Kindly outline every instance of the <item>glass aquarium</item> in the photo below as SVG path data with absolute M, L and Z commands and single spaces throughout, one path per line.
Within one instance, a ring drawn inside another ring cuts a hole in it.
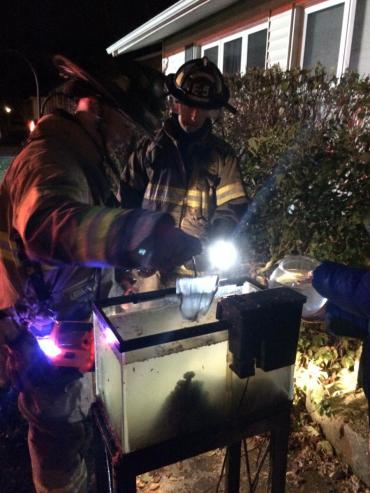
M 292 398 L 293 367 L 289 366 L 266 372 L 256 367 L 255 375 L 248 378 L 240 378 L 229 368 L 228 328 L 225 321 L 217 321 L 216 311 L 219 300 L 227 296 L 251 292 L 259 289 L 247 281 L 243 285 L 229 284 L 220 287 L 207 314 L 197 321 L 184 320 L 180 314 L 178 297 L 173 293 L 165 294 L 159 298 L 135 303 L 120 304 L 101 303 L 95 308 L 94 321 L 96 352 L 96 392 L 103 404 L 111 427 L 122 448 L 124 454 L 199 430 L 221 426 L 225 420 L 236 419 L 237 422 L 272 408 L 282 402 Z

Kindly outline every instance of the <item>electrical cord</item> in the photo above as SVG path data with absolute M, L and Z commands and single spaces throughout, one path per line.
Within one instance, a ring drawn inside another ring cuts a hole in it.
M 216 488 L 216 493 L 218 493 L 224 474 L 225 467 L 228 454 L 228 449 L 226 449 L 226 451 L 221 469 L 220 475 L 218 481 Z M 244 386 L 244 387 L 236 412 L 240 412 L 239 411 L 247 393 L 249 382 L 249 377 L 248 377 Z
M 260 478 L 260 474 L 269 452 L 270 456 L 267 485 L 267 492 L 270 491 L 271 481 L 271 452 L 270 439 L 266 437 L 265 438 L 260 446 L 257 445 L 248 450 L 246 439 L 242 440 L 244 452 L 249 490 L 249 493 L 254 493 L 258 485 Z M 246 398 L 248 390 L 250 378 L 248 377 L 245 383 L 236 412 L 237 414 L 240 410 Z M 217 484 L 215 493 L 218 493 L 224 475 L 227 457 L 228 457 L 228 449 L 226 449 L 225 455 L 223 461 L 219 478 Z M 249 458 L 249 453 L 258 448 L 258 452 L 255 464 L 256 471 L 253 480 Z M 212 491 L 213 487 L 206 491 L 206 493 Z
M 250 378 L 248 377 L 247 379 L 238 405 L 237 412 L 239 412 L 243 403 L 244 400 L 247 394 L 248 386 L 249 386 L 249 382 Z

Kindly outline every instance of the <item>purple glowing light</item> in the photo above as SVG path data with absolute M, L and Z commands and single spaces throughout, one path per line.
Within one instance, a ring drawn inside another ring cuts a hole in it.
M 117 338 L 111 329 L 107 328 L 104 331 L 104 338 L 106 343 L 110 346 L 117 345 L 119 342 Z
M 54 358 L 63 352 L 61 350 L 55 343 L 52 339 L 48 337 L 46 337 L 38 339 L 38 342 L 39 346 L 46 356 L 50 358 Z

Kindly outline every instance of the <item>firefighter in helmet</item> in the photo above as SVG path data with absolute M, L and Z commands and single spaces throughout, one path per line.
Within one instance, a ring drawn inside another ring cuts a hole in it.
M 86 437 L 86 421 L 80 409 L 81 373 L 75 368 L 57 367 L 45 356 L 32 333 L 40 333 L 56 323 L 72 321 L 87 321 L 91 315 L 92 303 L 98 289 L 103 292 L 101 269 L 110 267 L 167 269 L 179 265 L 200 251 L 200 241 L 175 227 L 173 217 L 162 211 L 123 210 L 117 200 L 121 162 L 134 131 L 151 134 L 159 121 L 161 88 L 161 74 L 146 73 L 144 69 L 126 67 L 124 74 L 114 65 L 115 72 L 110 78 L 100 79 L 64 57 L 56 55 L 54 62 L 60 74 L 67 79 L 65 90 L 76 102 L 76 113 L 72 114 L 61 111 L 42 117 L 26 144 L 11 165 L 2 181 L 0 191 L 0 342 L 8 347 L 10 377 L 19 390 L 19 409 L 29 424 L 29 444 L 34 484 L 37 493 L 57 492 L 82 493 L 87 492 L 87 470 L 81 453 Z
M 186 232 L 199 238 L 204 242 L 217 237 L 228 237 L 234 230 L 238 222 L 238 218 L 246 205 L 246 197 L 236 157 L 230 145 L 214 134 L 212 130 L 212 117 L 224 107 L 232 112 L 236 111 L 229 103 L 229 90 L 218 67 L 205 57 L 186 62 L 177 72 L 166 77 L 166 84 L 172 103 L 172 114 L 164 123 L 153 140 L 143 139 L 132 154 L 125 169 L 121 183 L 121 196 L 126 207 L 142 207 L 147 210 L 156 211 L 165 211 L 171 214 L 177 226 Z M 155 289 L 159 282 L 153 279 L 152 284 L 148 279 L 144 284 L 144 289 Z M 172 284 L 174 278 L 161 276 L 161 280 L 164 285 Z

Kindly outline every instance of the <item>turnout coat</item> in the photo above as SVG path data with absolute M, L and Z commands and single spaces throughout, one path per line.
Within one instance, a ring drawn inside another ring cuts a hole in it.
M 124 170 L 121 185 L 122 204 L 126 207 L 141 207 L 153 211 L 165 211 L 171 214 L 177 226 L 186 232 L 200 238 L 204 237 L 212 228 L 222 224 L 230 231 L 238 223 L 238 216 L 246 204 L 246 197 L 236 157 L 230 145 L 212 133 L 212 123 L 208 120 L 198 132 L 188 134 L 182 130 L 175 115 L 166 121 L 154 140 L 144 139 L 130 157 L 128 166 Z
M 35 292 L 35 283 L 30 279 L 42 280 L 40 291 L 46 290 L 59 316 L 66 320 L 86 317 L 95 293 L 95 277 L 98 268 L 114 266 L 131 267 L 130 254 L 153 230 L 167 215 L 159 213 L 149 217 L 150 213 L 138 210 L 125 211 L 117 207 L 118 203 L 115 197 L 117 185 L 111 177 L 112 173 L 94 141 L 74 117 L 65 113 L 46 115 L 41 119 L 26 145 L 10 166 L 0 186 L 0 312 L 15 307 L 19 316 L 32 319 L 41 294 Z M 85 312 L 78 315 L 79 308 Z

